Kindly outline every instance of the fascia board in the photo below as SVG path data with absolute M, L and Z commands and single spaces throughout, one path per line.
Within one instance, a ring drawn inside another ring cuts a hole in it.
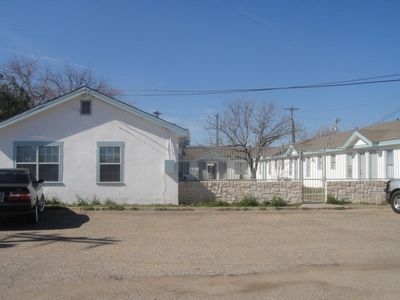
M 348 148 L 354 145 L 351 144 L 355 141 L 354 140 L 358 138 L 359 139 L 366 143 L 367 146 L 371 146 L 373 145 L 372 141 L 371 141 L 367 138 L 357 131 L 354 131 L 353 133 L 346 142 L 343 146 L 343 148 Z
M 90 90 L 88 94 L 100 100 L 120 109 L 139 117 L 148 121 L 154 123 L 175 133 L 179 137 L 188 137 L 189 135 L 188 130 L 177 125 L 168 122 L 162 119 L 156 117 L 152 115 L 123 102 L 109 97 L 93 90 Z

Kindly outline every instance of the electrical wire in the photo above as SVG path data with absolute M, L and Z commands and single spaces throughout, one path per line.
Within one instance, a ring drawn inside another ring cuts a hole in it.
M 386 75 L 346 80 L 331 82 L 302 85 L 291 86 L 271 87 L 255 88 L 233 89 L 200 90 L 192 90 L 148 89 L 118 89 L 121 90 L 129 90 L 138 92 L 136 93 L 129 93 L 121 96 L 188 96 L 207 95 L 228 94 L 239 93 L 260 92 L 282 90 L 307 89 L 320 88 L 338 87 L 373 84 L 391 83 L 400 82 L 400 78 L 392 79 L 384 79 L 382 78 L 396 77 L 400 76 L 400 74 L 389 74 L 391 75 Z

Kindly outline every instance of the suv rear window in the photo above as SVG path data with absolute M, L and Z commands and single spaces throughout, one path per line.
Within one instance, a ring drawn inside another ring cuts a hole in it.
M 10 172 L 4 173 L 0 173 L 0 183 L 29 183 L 29 178 L 27 174 L 19 173 L 14 173 Z

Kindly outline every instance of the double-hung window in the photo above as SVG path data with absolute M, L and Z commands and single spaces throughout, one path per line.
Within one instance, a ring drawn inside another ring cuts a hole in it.
M 98 150 L 97 161 L 97 179 L 98 183 L 123 183 L 123 172 L 124 150 L 124 142 L 98 142 L 97 146 Z
M 27 168 L 37 178 L 42 179 L 46 182 L 62 182 L 62 152 L 63 146 L 62 142 L 16 142 L 14 145 L 14 156 L 15 166 L 18 168 Z

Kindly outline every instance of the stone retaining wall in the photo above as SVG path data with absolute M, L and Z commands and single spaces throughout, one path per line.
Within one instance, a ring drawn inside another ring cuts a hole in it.
M 327 191 L 326 195 L 331 195 L 335 197 L 339 200 L 344 200 L 349 201 L 353 203 L 361 203 L 380 204 L 385 202 L 385 196 L 384 189 L 386 181 L 327 181 L 326 184 Z
M 275 196 L 280 197 L 287 202 L 293 204 L 302 202 L 302 187 L 300 182 L 296 181 L 263 181 L 241 180 L 239 181 L 185 181 L 179 182 L 179 203 L 193 203 L 211 200 L 218 200 L 230 202 L 241 201 L 244 196 L 250 195 L 256 197 L 259 202 L 269 201 Z
M 241 201 L 244 196 L 255 196 L 260 202 L 269 201 L 275 196 L 280 197 L 291 204 L 302 203 L 302 186 L 300 181 L 263 181 L 241 180 L 233 180 L 231 181 L 183 181 L 179 182 L 179 203 L 185 204 L 215 200 L 227 201 L 231 203 L 235 201 Z M 385 192 L 384 194 L 385 181 L 326 181 L 326 195 L 331 195 L 335 197 L 339 200 L 345 200 L 354 203 L 361 203 L 380 204 L 385 202 Z

